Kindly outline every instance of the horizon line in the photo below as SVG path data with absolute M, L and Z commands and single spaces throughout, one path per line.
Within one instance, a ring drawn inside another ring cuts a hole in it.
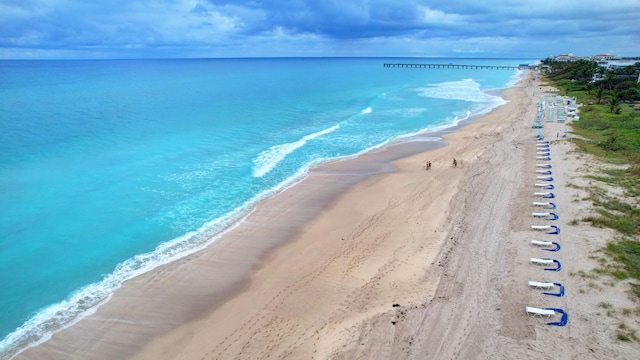
M 444 56 L 232 56 L 228 57 L 138 57 L 133 57 L 129 58 L 125 57 L 101 58 L 0 58 L 0 61 L 116 61 L 114 60 L 123 61 L 158 60 L 238 60 L 261 59 L 404 59 L 467 59 L 481 59 L 504 60 L 537 59 L 533 57 L 482 57 Z

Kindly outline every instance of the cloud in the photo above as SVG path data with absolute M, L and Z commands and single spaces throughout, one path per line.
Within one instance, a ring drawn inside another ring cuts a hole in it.
M 327 0 L 323 1 L 301 0 L 135 0 L 86 1 L 76 0 L 4 0 L 0 5 L 0 56 L 7 57 L 22 53 L 57 53 L 83 57 L 110 56 L 114 57 L 217 56 L 339 56 L 397 56 L 421 54 L 426 56 L 472 54 L 484 56 L 548 55 L 567 51 L 570 46 L 575 53 L 591 54 L 615 47 L 627 55 L 639 55 L 640 43 L 632 38 L 640 33 L 640 8 L 635 0 L 608 2 L 589 0 L 550 0 L 526 1 L 496 0 L 489 2 L 461 0 L 438 1 L 418 0 Z
M 419 5 L 417 7 L 419 18 L 424 23 L 431 25 L 435 24 L 448 25 L 454 25 L 463 23 L 463 17 L 458 14 L 448 14 L 440 10 L 434 10 L 428 7 Z

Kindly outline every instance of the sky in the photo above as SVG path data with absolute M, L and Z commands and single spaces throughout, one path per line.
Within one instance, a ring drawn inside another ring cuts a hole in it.
M 260 0 L 250 1 L 228 0 L 0 0 L 0 59 L 181 58 L 252 57 L 360 57 L 444 57 L 525 58 L 538 59 L 571 52 L 579 56 L 585 56 L 609 52 L 619 56 L 640 56 L 640 0 L 634 0 L 393 0 Z

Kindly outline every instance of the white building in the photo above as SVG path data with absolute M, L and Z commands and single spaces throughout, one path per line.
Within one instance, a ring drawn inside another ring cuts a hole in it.
M 580 59 L 579 57 L 570 52 L 571 53 L 565 54 L 563 54 L 552 57 L 554 59 L 553 60 L 561 62 L 571 62 L 576 61 Z
M 618 57 L 607 52 L 608 53 L 602 54 L 597 54 L 590 57 L 591 60 L 599 62 L 602 61 L 607 61 L 614 60 L 618 59 Z

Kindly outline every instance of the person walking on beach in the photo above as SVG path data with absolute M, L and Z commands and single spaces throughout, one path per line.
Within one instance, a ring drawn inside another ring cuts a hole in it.
M 453 162 L 453 166 L 456 167 L 457 167 L 457 161 L 454 157 Z

